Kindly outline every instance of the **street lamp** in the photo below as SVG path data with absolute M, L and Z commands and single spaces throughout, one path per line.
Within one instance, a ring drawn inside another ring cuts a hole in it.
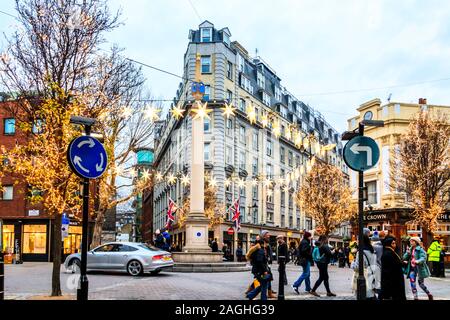
M 363 243 L 363 231 L 364 223 L 363 219 L 364 211 L 364 204 L 365 198 L 364 194 L 365 190 L 364 183 L 364 174 L 362 170 L 358 172 L 358 258 L 359 274 L 357 280 L 357 300 L 366 300 L 366 284 L 364 275 L 363 256 L 364 255 L 362 243 Z M 384 121 L 378 120 L 364 120 L 359 123 L 359 127 L 352 131 L 348 131 L 344 132 L 342 136 L 342 140 L 350 140 L 358 136 L 364 136 L 364 132 L 365 126 L 384 127 Z
M 256 201 L 252 203 L 254 204 L 250 206 L 250 205 L 246 207 L 249 209 L 249 212 L 252 216 L 254 212 L 255 211 L 253 210 L 258 208 L 257 202 L 256 204 Z M 255 220 L 254 218 L 253 216 L 252 222 L 253 224 Z M 257 218 L 258 215 L 257 213 L 255 214 L 257 215 L 256 218 Z M 256 219 L 256 221 L 258 220 Z

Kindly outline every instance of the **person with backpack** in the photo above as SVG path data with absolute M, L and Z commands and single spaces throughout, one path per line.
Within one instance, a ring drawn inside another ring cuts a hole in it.
M 332 253 L 328 244 L 328 237 L 322 234 L 319 238 L 318 243 L 314 249 L 312 255 L 313 259 L 316 263 L 319 270 L 319 278 L 316 282 L 313 288 L 309 293 L 317 297 L 321 297 L 316 291 L 321 284 L 324 283 L 327 293 L 327 297 L 333 297 L 337 294 L 332 293 L 329 287 L 328 265 L 330 261 Z
M 311 291 L 310 280 L 310 270 L 312 259 L 311 237 L 311 233 L 306 230 L 300 243 L 298 250 L 298 258 L 299 264 L 302 268 L 302 273 L 298 279 L 293 283 L 292 288 L 298 295 L 299 293 L 298 288 L 300 287 L 303 281 L 305 281 L 305 292 L 309 293 Z
M 425 251 L 421 246 L 421 241 L 419 237 L 410 237 L 410 246 L 403 256 L 404 263 L 406 266 L 405 273 L 410 281 L 410 285 L 414 296 L 414 300 L 419 300 L 417 291 L 416 282 L 418 282 L 420 287 L 428 296 L 429 300 L 433 300 L 433 296 L 427 288 L 424 283 L 424 279 L 430 276 L 430 271 L 427 264 L 427 255 Z
M 248 252 L 252 251 L 250 258 L 252 265 L 252 272 L 254 276 L 258 281 L 260 285 L 256 287 L 245 295 L 249 300 L 253 300 L 261 292 L 261 300 L 267 300 L 267 293 L 268 283 L 272 280 L 272 276 L 269 272 L 268 264 L 268 260 L 264 246 L 264 240 L 258 240 L 256 245 Z

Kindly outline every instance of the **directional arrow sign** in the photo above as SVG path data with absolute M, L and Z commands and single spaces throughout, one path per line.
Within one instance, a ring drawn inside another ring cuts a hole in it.
M 107 154 L 102 144 L 95 138 L 88 136 L 82 136 L 73 140 L 70 144 L 67 153 L 68 161 L 71 168 L 77 175 L 84 178 L 93 179 L 100 177 L 106 169 L 107 159 Z
M 380 155 L 379 147 L 375 141 L 371 138 L 363 136 L 357 136 L 352 139 L 348 142 L 344 148 L 344 160 L 347 165 L 352 169 L 356 171 L 365 171 L 371 168 L 376 165 L 379 159 Z

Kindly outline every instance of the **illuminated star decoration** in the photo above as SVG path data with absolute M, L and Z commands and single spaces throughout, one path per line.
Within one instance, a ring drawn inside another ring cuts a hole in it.
M 276 138 L 279 138 L 281 135 L 281 130 L 279 120 L 275 120 L 273 123 L 272 131 Z
M 141 178 L 145 181 L 149 179 L 150 177 L 150 175 L 149 170 L 145 169 L 142 172 Z
M 176 176 L 175 176 L 171 173 L 167 178 L 167 180 L 169 184 L 173 184 L 175 183 L 177 179 Z
M 173 117 L 177 120 L 178 120 L 183 117 L 183 112 L 184 114 L 185 110 L 180 108 L 176 106 L 174 107 L 169 111 L 171 112 Z
M 217 182 L 214 177 L 211 177 L 211 179 L 209 181 L 210 186 L 212 187 L 216 187 L 217 183 Z
M 263 128 L 266 128 L 267 127 L 269 122 L 268 117 L 267 115 L 262 115 L 261 118 L 261 123 Z
M 283 189 L 284 192 L 288 192 L 289 188 L 288 186 L 284 186 Z
M 281 176 L 278 180 L 278 183 L 281 185 L 285 183 L 285 178 L 284 180 Z
M 265 179 L 264 184 L 267 188 L 268 185 L 270 187 L 272 183 L 270 179 L 266 178 L 268 179 Z
M 241 189 L 245 187 L 245 181 L 242 179 L 238 179 L 238 182 L 237 183 L 239 188 Z
M 258 180 L 254 179 L 252 181 L 252 186 L 257 186 L 258 184 Z
M 186 186 L 190 184 L 190 180 L 188 176 L 187 175 L 183 175 L 183 178 L 182 176 L 181 181 L 182 185 Z
M 224 182 L 224 185 L 227 187 L 231 185 L 231 181 L 228 179 L 227 178 Z
M 268 191 L 267 189 L 267 194 L 269 197 L 273 195 L 273 191 L 270 189 Z
M 299 131 L 295 131 L 294 136 L 294 142 L 297 148 L 300 148 L 302 145 L 302 137 L 300 132 Z
M 236 110 L 230 102 L 230 104 L 226 103 L 225 102 L 225 107 L 220 109 L 224 110 L 223 111 L 223 116 L 226 116 L 228 118 L 235 115 L 234 111 Z
M 163 175 L 159 172 L 157 172 L 155 176 L 155 177 L 158 182 L 162 181 L 163 177 Z
M 132 114 L 133 111 L 132 108 L 127 106 L 128 107 L 123 107 L 121 111 L 121 116 L 124 118 L 129 118 Z
M 151 107 L 147 107 L 146 111 L 145 109 L 144 112 L 144 117 L 148 119 L 153 122 L 159 120 L 159 112 L 162 110 Z
M 291 129 L 289 126 L 285 129 L 285 135 L 286 139 L 291 140 L 292 136 Z
M 249 120 L 250 124 L 252 124 L 256 123 L 256 112 L 254 107 L 251 102 L 250 102 L 246 109 L 247 113 L 247 116 Z
M 192 112 L 195 113 L 194 120 L 198 118 L 203 119 L 205 118 L 210 119 L 210 118 L 208 114 L 209 113 L 213 111 L 211 109 L 207 109 L 207 103 L 206 101 L 203 105 L 202 103 L 198 101 L 197 103 L 197 107 L 196 109 L 192 109 Z

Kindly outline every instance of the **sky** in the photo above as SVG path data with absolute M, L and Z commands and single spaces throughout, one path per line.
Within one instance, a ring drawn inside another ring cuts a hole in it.
M 322 113 L 327 121 L 340 132 L 347 129 L 347 118 L 357 115 L 356 108 L 363 103 L 374 98 L 380 98 L 384 104 L 391 93 L 394 102 L 417 102 L 420 97 L 427 98 L 429 104 L 450 105 L 450 1 L 442 0 L 415 1 L 411 0 L 383 1 L 349 0 L 259 1 L 225 0 L 109 0 L 111 11 L 121 8 L 123 25 L 107 35 L 108 45 L 117 44 L 125 49 L 125 56 L 181 75 L 183 71 L 183 56 L 187 47 L 189 29 L 197 29 L 201 21 L 208 20 L 219 29 L 227 26 L 232 34 L 231 41 L 236 40 L 247 49 L 253 57 L 256 48 L 259 54 L 282 79 L 282 83 L 294 96 Z M 173 99 L 180 79 L 144 67 L 150 90 L 156 98 Z M 0 13 L 0 32 L 8 34 L 13 31 L 14 19 Z M 0 10 L 15 14 L 13 0 L 1 0 Z M 409 84 L 420 82 L 427 83 L 391 88 L 385 87 Z M 426 81 L 446 78 L 449 80 L 430 82 Z M 0 52 L 5 42 L 0 40 Z M 385 88 L 374 90 L 360 89 Z

